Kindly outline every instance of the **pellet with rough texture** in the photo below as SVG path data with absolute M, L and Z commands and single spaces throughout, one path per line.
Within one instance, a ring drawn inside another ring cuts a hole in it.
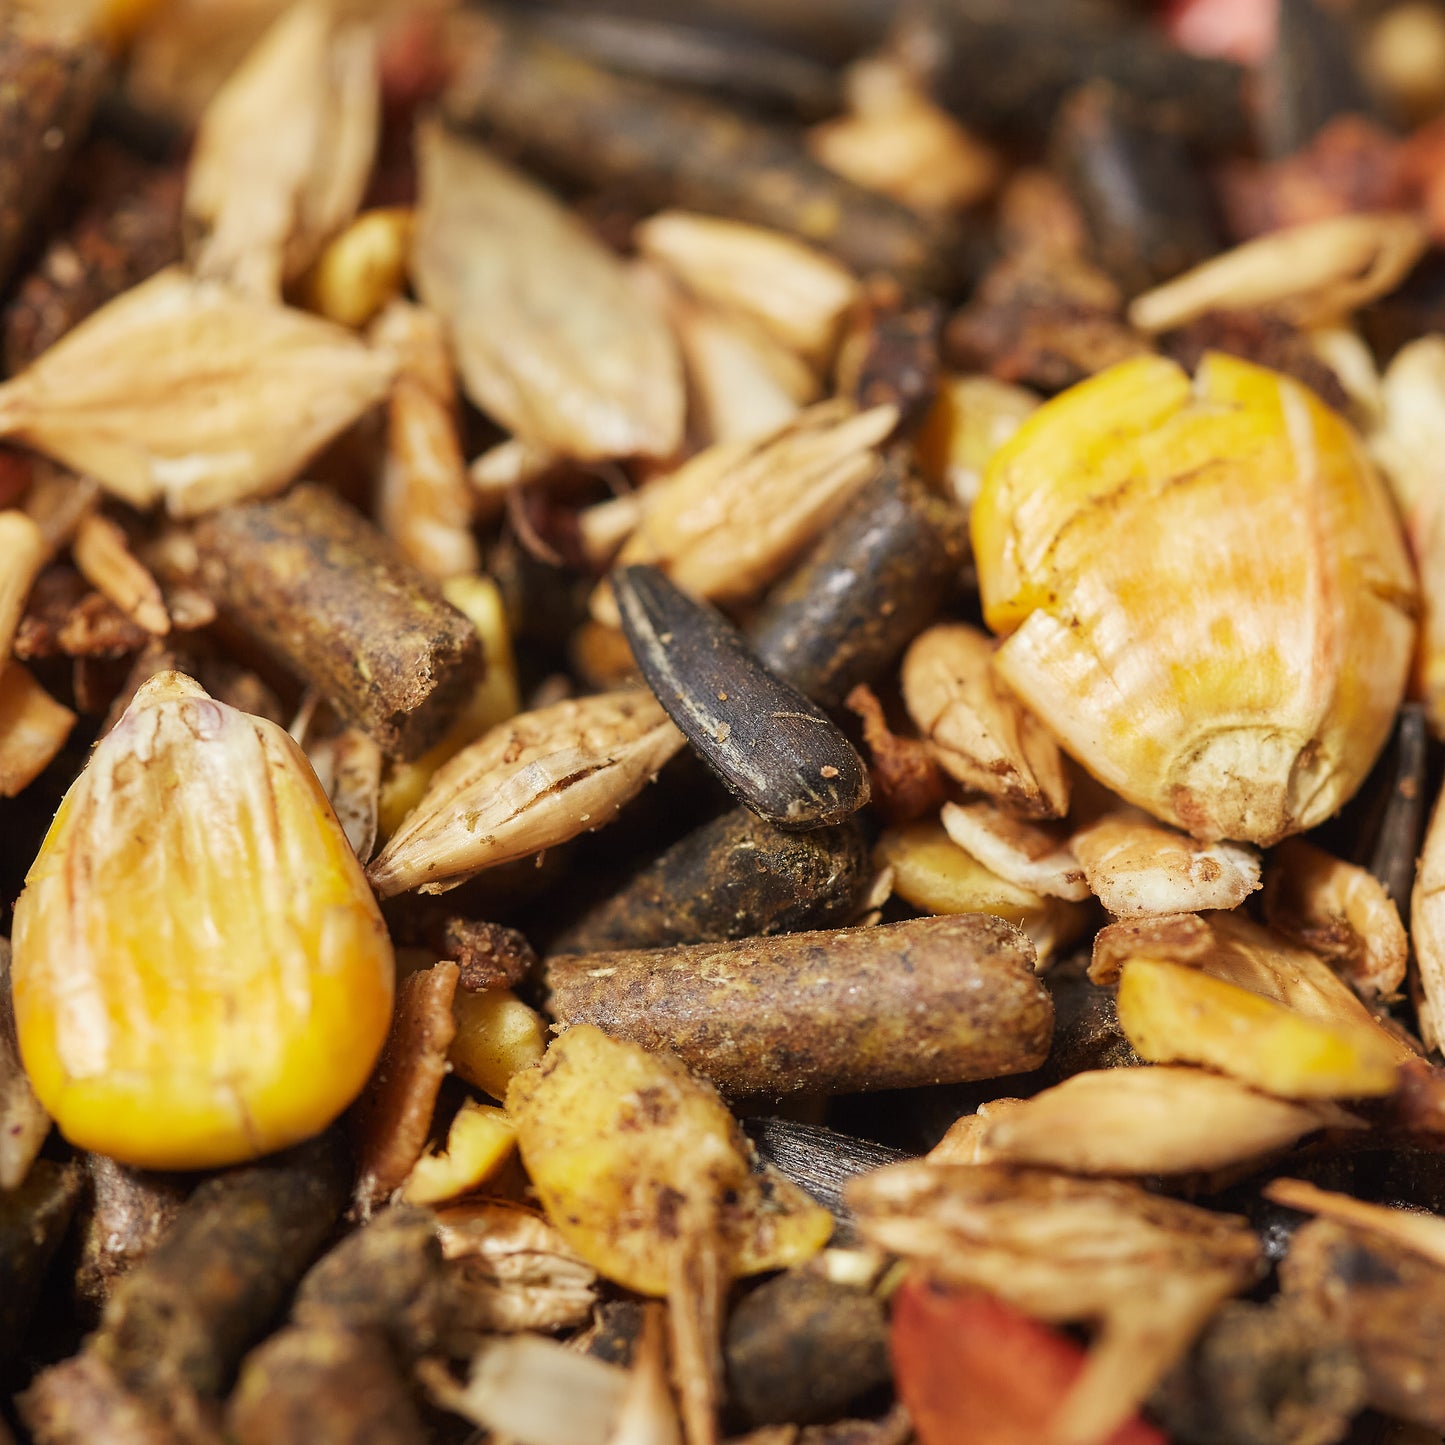
M 672 1052 L 730 1096 L 814 1091 L 845 1093 L 996 1077 L 1037 1068 L 1047 1056 L 1054 1016 L 1049 994 L 1033 971 L 1034 949 L 1022 933 L 995 917 L 975 915 L 918 919 L 879 927 L 784 935 L 768 939 L 552 958 L 546 969 L 551 1012 L 562 1025 L 586 1023 L 651 1050 Z
M 856 495 L 788 578 L 771 592 L 749 628 L 749 640 L 763 664 L 827 709 L 839 706 L 854 686 L 875 681 L 959 587 L 968 556 L 967 519 L 962 510 L 931 494 L 896 460 Z
M 737 808 L 695 829 L 581 918 L 558 939 L 553 952 L 576 953 L 659 947 L 760 936 L 849 923 L 857 912 L 872 876 L 862 830 L 855 820 L 803 833 L 782 831 L 745 808 Z
M 482 649 L 471 621 L 445 601 L 437 584 L 413 567 L 371 523 L 324 488 L 309 484 L 297 487 L 283 499 L 228 507 L 207 518 L 196 531 L 204 583 L 225 610 L 392 756 L 411 759 L 438 742 L 472 694 L 484 671 Z

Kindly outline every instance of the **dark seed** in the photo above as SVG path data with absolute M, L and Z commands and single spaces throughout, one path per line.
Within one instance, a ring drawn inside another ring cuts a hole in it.
M 795 569 L 769 596 L 749 629 L 749 640 L 762 664 L 826 708 L 838 707 L 856 684 L 874 682 L 960 586 L 968 563 L 967 518 L 960 509 L 931 494 L 909 471 L 901 457 L 893 457 L 875 480 L 863 488 Z
M 749 650 L 740 636 L 716 610 L 687 596 L 656 568 L 635 565 L 615 571 L 611 576 L 625 635 L 648 686 L 690 743 L 745 806 L 781 828 L 806 830 L 840 822 L 868 802 L 868 775 L 860 757 L 839 728 L 812 702 L 768 671 Z

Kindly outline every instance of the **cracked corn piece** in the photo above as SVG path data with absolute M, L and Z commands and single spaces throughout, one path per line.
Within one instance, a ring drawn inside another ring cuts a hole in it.
M 295 1143 L 326 1127 L 360 1091 L 386 1036 L 394 986 L 393 952 L 374 897 L 305 757 L 281 728 L 217 702 L 180 673 L 163 673 L 147 682 L 64 799 L 15 907 L 12 976 L 20 1052 L 37 1094 L 72 1144 L 148 1168 L 206 1168 L 238 1162 Z
M 1321 822 L 1350 798 L 1379 752 L 1401 699 L 1414 647 L 1416 584 L 1387 494 L 1351 428 L 1304 387 L 1263 367 L 1210 353 L 1192 381 L 1176 363 L 1154 356 L 1130 359 L 1042 406 L 992 460 L 971 520 L 985 620 L 1006 639 L 994 659 L 1000 677 L 1098 779 L 1130 801 L 1203 840 L 1231 839 L 1267 845 Z

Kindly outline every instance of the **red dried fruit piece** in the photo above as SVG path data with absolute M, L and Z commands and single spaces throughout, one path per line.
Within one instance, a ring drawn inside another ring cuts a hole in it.
M 896 1386 L 922 1445 L 1043 1445 L 1061 1405 L 1085 1365 L 1084 1349 L 988 1293 L 949 1286 L 913 1275 L 899 1287 L 893 1302 L 891 1349 Z M 1167 1445 L 1167 1437 L 1136 1416 L 1099 1445 Z

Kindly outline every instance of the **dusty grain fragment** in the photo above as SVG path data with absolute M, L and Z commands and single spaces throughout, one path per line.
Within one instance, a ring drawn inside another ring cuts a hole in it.
M 479 407 L 527 442 L 574 457 L 597 459 L 638 455 L 665 457 L 675 451 L 682 436 L 684 400 L 680 358 L 664 317 L 632 284 L 623 265 L 559 201 L 478 145 L 432 125 L 419 135 L 420 191 L 412 264 L 420 295 L 429 308 L 448 322 L 465 390 Z M 558 305 L 559 276 L 567 278 L 567 305 Z
M 438 1092 L 448 1071 L 447 1051 L 457 1030 L 452 1010 L 459 969 L 447 960 L 413 973 L 399 983 L 395 1015 L 380 1060 L 355 1112 L 359 1159 L 355 1201 L 362 1213 L 367 1215 L 403 1183 L 427 1143 Z
M 749 651 L 741 637 L 715 609 L 688 596 L 655 567 L 631 566 L 614 571 L 612 581 L 628 643 L 650 689 L 689 742 L 741 802 L 764 819 L 782 828 L 805 830 L 839 823 L 867 803 L 869 788 L 865 765 L 841 730 L 813 702 L 766 670 Z
M 1089 885 L 1065 829 L 1018 818 L 997 803 L 984 801 L 961 804 L 945 802 L 940 815 L 942 825 L 953 842 L 1001 877 L 1021 887 L 1054 897 L 1077 902 L 1090 897 Z
M 164 498 L 173 515 L 193 516 L 229 502 L 275 491 L 294 478 L 310 456 L 383 396 L 391 378 L 392 362 L 340 327 L 293 309 L 255 300 L 170 267 L 101 308 L 0 389 L 0 431 L 96 479 L 118 498 L 143 509 Z
M 1091 980 L 1103 988 L 1117 983 L 1121 967 L 1131 957 L 1140 956 L 1182 963 L 1201 963 L 1216 946 L 1215 935 L 1208 922 L 1196 914 L 1176 914 L 1115 921 L 1105 926 L 1095 937 L 1088 973 Z
M 1259 1243 L 1245 1220 L 1149 1194 L 1137 1185 L 1109 1180 L 1081 1180 L 1043 1170 L 991 1164 L 942 1165 L 921 1162 L 896 1165 L 854 1182 L 847 1193 L 866 1239 L 950 1281 L 987 1289 L 1039 1319 L 1055 1322 L 1087 1319 L 1099 1324 L 1086 1363 L 1053 1422 L 1054 1438 L 1079 1445 L 1105 1438 L 1131 1415 L 1223 1301 L 1250 1284 L 1259 1270 Z
M 1306 1135 L 1326 1127 L 1364 1127 L 1341 1110 L 1328 1105 L 1290 1103 L 1261 1094 L 1229 1078 L 1182 1066 L 1085 1071 L 1039 1094 L 986 1125 L 980 1141 L 982 1160 L 1053 1167 L 1073 1173 L 1136 1176 L 1212 1170 L 1284 1149 Z
M 694 830 L 565 931 L 553 946 L 555 952 L 583 953 L 697 943 L 784 933 L 851 922 L 872 879 L 862 832 L 855 820 L 805 833 L 782 831 L 740 807 Z
M 446 602 L 439 588 L 411 565 L 362 516 L 325 489 L 307 483 L 280 500 L 226 509 L 205 520 L 197 534 L 205 583 L 220 604 L 390 755 L 411 758 L 440 740 L 482 676 L 483 658 L 476 632 L 465 616 Z
M 12 659 L 0 666 L 0 797 L 14 797 L 32 782 L 59 753 L 76 721 L 75 713 L 52 699 L 23 665 Z
M 263 299 L 279 300 L 283 283 L 301 274 L 329 239 L 353 217 L 370 175 L 380 122 L 375 33 L 372 25 L 341 19 L 319 2 L 292 6 L 279 17 L 209 103 L 199 123 L 187 179 L 186 219 L 194 235 L 191 261 L 198 275 L 225 281 Z
M 82 1299 L 103 1305 L 124 1276 L 147 1258 L 174 1221 L 189 1192 L 190 1182 L 186 1176 L 136 1170 L 101 1155 L 86 1154 L 82 1160 L 89 1179 L 89 1197 L 83 1202 L 79 1218 L 80 1260 L 76 1273 L 76 1291 Z
M 683 739 L 654 698 L 635 690 L 567 700 L 496 726 L 437 770 L 424 796 L 371 866 L 369 877 L 384 897 L 415 888 L 438 893 L 489 867 L 540 852 L 608 822 L 682 745 Z
M 1046 991 L 1033 975 L 1033 948 L 1020 932 L 997 918 L 978 915 L 921 919 L 880 927 L 794 934 L 767 939 L 553 958 L 546 966 L 551 1011 L 561 1024 L 589 1023 L 650 1049 L 671 1051 L 731 1096 L 802 1091 L 849 1092 L 998 1076 L 1036 1068 L 1047 1054 L 1053 1011 Z
M 844 704 L 861 722 L 869 772 L 871 799 L 885 821 L 896 826 L 906 825 L 935 812 L 944 800 L 946 784 L 941 770 L 923 740 L 892 731 L 882 703 L 868 685 L 860 683 L 849 691 Z
M 1074 833 L 1069 843 L 1083 870 L 1090 888 L 1110 912 L 1117 916 L 1138 917 L 1213 909 L 1233 909 L 1260 886 L 1260 867 L 1257 854 L 1247 847 L 1225 843 L 1204 844 L 1144 818 L 1142 814 L 1118 813 L 1108 815 Z
M 856 685 L 874 683 L 958 587 L 967 554 L 965 515 L 930 492 L 900 460 L 892 460 L 871 480 L 867 481 L 830 523 L 789 574 L 769 594 L 748 629 L 748 637 L 763 663 L 823 706 L 836 707 Z
M 1265 881 L 1263 900 L 1265 918 L 1278 932 L 1332 961 L 1355 990 L 1367 999 L 1392 995 L 1404 981 L 1408 942 L 1399 914 L 1383 885 L 1364 869 L 1338 859 L 1299 839 L 1288 840 L 1274 851 Z

